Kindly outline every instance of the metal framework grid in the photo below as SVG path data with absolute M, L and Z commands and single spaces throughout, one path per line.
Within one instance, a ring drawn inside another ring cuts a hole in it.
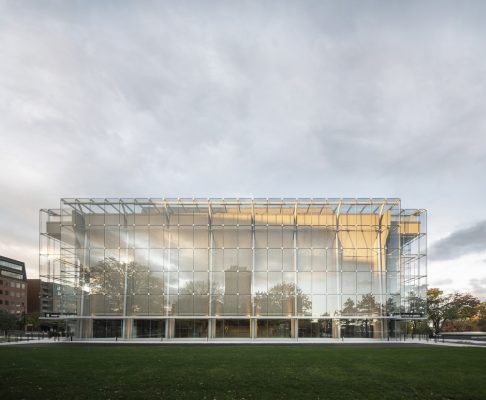
M 62 199 L 59 209 L 40 210 L 40 275 L 51 294 L 51 312 L 45 317 L 70 320 L 77 336 L 90 337 L 96 334 L 100 321 L 119 320 L 117 333 L 126 338 L 139 337 L 157 321 L 164 322 L 153 331 L 166 338 L 182 336 L 229 337 L 236 336 L 254 338 L 261 337 L 261 333 L 274 337 L 300 336 L 339 337 L 343 335 L 377 337 L 397 333 L 401 328 L 400 321 L 424 318 L 424 301 L 426 294 L 426 210 L 401 209 L 400 199 L 369 198 L 349 199 L 332 198 L 238 199 Z M 190 329 L 180 328 L 189 321 L 195 321 Z

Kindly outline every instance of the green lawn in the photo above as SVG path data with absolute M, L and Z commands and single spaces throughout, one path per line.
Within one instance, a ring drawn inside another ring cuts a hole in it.
M 65 346 L 37 347 L 5 347 L 0 347 L 0 399 L 200 399 L 363 399 L 486 399 L 486 348 L 418 347 L 387 347 L 287 346 L 147 346 L 69 347 Z

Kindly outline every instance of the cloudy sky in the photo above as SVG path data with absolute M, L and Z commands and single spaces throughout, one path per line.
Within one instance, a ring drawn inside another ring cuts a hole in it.
M 0 1 L 0 254 L 25 261 L 31 278 L 38 273 L 38 209 L 58 207 L 60 197 L 176 197 L 180 196 L 345 197 L 402 197 L 402 207 L 428 209 L 429 285 L 451 290 L 470 291 L 486 300 L 486 21 L 486 2 L 408 1 L 245 1 L 139 2 L 109 1 Z

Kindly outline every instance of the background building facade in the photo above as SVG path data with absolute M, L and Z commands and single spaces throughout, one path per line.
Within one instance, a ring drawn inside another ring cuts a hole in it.
M 44 316 L 52 311 L 53 291 L 55 285 L 51 282 L 42 281 L 41 279 L 27 279 L 27 314 L 36 314 Z
M 0 256 L 0 310 L 19 317 L 25 313 L 27 301 L 27 291 L 26 284 L 27 282 L 25 266 L 23 262 L 5 257 Z
M 426 291 L 426 211 L 402 209 L 399 199 L 62 199 L 59 209 L 40 210 L 40 275 L 45 287 L 53 288 L 45 300 L 51 308 L 45 317 L 65 320 L 77 337 L 172 338 L 211 338 L 369 337 L 380 338 L 399 333 L 404 321 L 424 318 Z

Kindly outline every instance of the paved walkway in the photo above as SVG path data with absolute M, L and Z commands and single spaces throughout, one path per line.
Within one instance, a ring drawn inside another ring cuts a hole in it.
M 130 345 L 135 346 L 142 345 L 246 345 L 250 344 L 259 345 L 317 345 L 358 346 L 362 345 L 369 346 L 418 346 L 422 345 L 427 346 L 477 347 L 482 347 L 486 348 L 486 342 L 450 340 L 443 342 L 441 341 L 409 339 L 405 340 L 393 340 L 361 339 L 347 338 L 343 340 L 335 339 L 256 339 L 252 340 L 230 339 L 214 339 L 209 341 L 202 339 L 177 339 L 165 340 L 141 339 L 131 340 L 99 339 L 83 340 L 79 339 L 67 340 L 64 338 L 57 340 L 52 339 L 39 339 L 4 342 L 0 342 L 0 346 L 11 346 L 28 345 L 32 346 L 43 345 Z

